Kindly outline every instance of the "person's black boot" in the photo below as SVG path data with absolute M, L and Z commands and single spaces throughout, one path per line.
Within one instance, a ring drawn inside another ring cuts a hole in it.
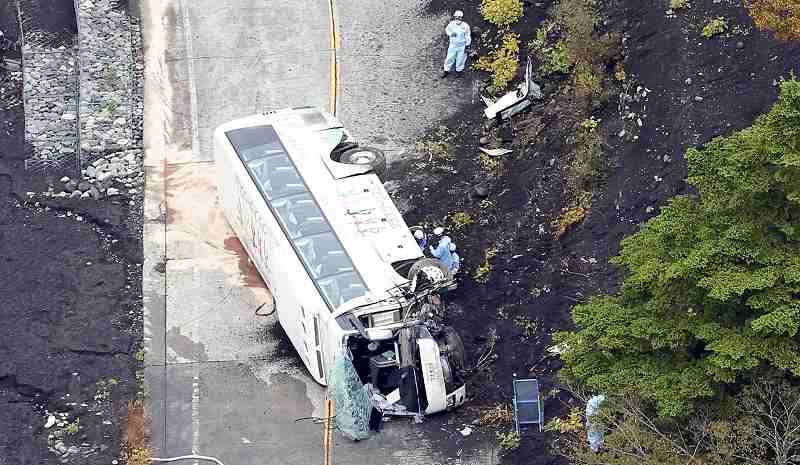
M 443 71 L 443 72 L 440 76 L 440 78 L 444 79 L 445 78 L 449 75 L 449 72 L 447 71 Z

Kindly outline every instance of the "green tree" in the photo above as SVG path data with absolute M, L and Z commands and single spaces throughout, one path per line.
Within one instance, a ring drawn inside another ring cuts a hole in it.
M 782 368 L 800 376 L 800 349 L 798 338 L 800 315 L 800 82 L 793 79 L 782 83 L 780 101 L 749 128 L 714 140 L 701 149 L 690 149 L 687 153 L 689 180 L 699 195 L 675 197 L 637 233 L 623 240 L 621 254 L 614 260 L 628 271 L 619 294 L 598 296 L 572 310 L 578 330 L 557 336 L 565 343 L 564 374 L 608 395 L 634 392 L 657 402 L 660 414 L 672 416 L 690 414 L 695 400 L 714 396 L 725 383 L 731 383 L 764 367 Z

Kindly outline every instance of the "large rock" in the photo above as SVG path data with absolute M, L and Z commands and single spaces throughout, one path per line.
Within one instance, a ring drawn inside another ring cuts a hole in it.
M 114 173 L 110 170 L 106 170 L 98 172 L 96 178 L 99 182 L 103 182 L 110 179 L 114 177 Z

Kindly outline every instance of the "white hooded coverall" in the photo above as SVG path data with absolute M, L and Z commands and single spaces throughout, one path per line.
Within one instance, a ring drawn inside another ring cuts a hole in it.
M 454 64 L 455 64 L 456 71 L 460 72 L 464 70 L 466 59 L 465 48 L 471 44 L 471 34 L 469 25 L 462 20 L 452 20 L 446 27 L 445 31 L 449 39 L 449 45 L 446 58 L 444 64 L 444 71 L 447 72 L 451 71 Z

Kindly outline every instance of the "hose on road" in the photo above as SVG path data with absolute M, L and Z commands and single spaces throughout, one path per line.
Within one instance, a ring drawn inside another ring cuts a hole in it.
M 185 455 L 181 456 L 166 458 L 151 458 L 151 462 L 172 462 L 182 460 L 200 460 L 209 461 L 213 462 L 218 465 L 224 465 L 221 461 L 214 457 L 197 455 Z

